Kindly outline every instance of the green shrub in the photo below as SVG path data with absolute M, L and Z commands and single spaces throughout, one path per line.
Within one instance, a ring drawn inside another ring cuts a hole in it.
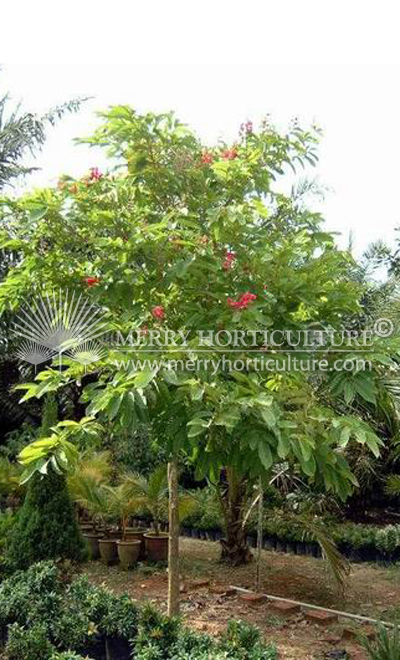
M 60 577 L 60 572 L 54 562 L 40 562 L 29 568 L 26 572 L 18 571 L 0 585 L 0 628 L 4 629 L 8 624 L 17 623 L 24 626 L 30 621 L 37 619 L 44 622 L 59 615 L 62 602 L 64 585 Z
M 68 652 L 55 653 L 51 656 L 50 660 L 87 660 L 87 656 L 86 658 L 71 651 L 66 651 Z
M 98 623 L 98 628 L 99 632 L 110 637 L 117 637 L 129 641 L 136 638 L 138 630 L 138 622 L 139 616 L 138 609 L 127 594 L 120 596 L 111 596 L 109 603 L 108 611 L 106 612 Z
M 24 572 L 18 571 L 0 585 L 0 631 L 4 639 L 8 627 L 9 635 L 7 650 L 9 660 L 81 660 L 83 649 L 91 655 L 90 648 L 98 650 L 106 637 L 128 642 L 136 660 L 276 660 L 275 647 L 262 645 L 259 632 L 255 627 L 239 622 L 230 622 L 220 644 L 208 636 L 198 634 L 181 627 L 180 619 L 166 617 L 149 604 L 140 611 L 127 595 L 116 596 L 102 588 L 90 584 L 85 576 L 68 583 L 64 578 L 60 565 L 49 561 L 37 563 Z
M 8 630 L 8 640 L 6 646 L 7 659 L 12 660 L 48 660 L 55 650 L 51 643 L 48 640 L 48 633 L 45 625 L 38 623 L 34 623 L 27 628 L 22 627 L 17 623 L 13 623 Z
M 73 506 L 69 498 L 65 477 L 50 469 L 47 476 L 35 475 L 31 478 L 23 505 L 17 515 L 17 520 L 12 532 L 7 554 L 7 560 L 12 567 L 24 569 L 36 562 L 46 559 L 56 559 L 60 558 L 81 561 L 85 555 L 85 546 L 77 522 Z
M 10 509 L 5 511 L 0 511 L 0 552 L 1 554 L 9 541 L 16 519 L 15 515 Z
M 14 462 L 23 448 L 24 449 L 27 445 L 35 440 L 38 433 L 38 429 L 32 425 L 26 422 L 24 422 L 19 428 L 6 434 L 5 439 L 5 444 L 0 446 L 0 455 L 5 457 Z
M 153 652 L 155 659 L 157 656 L 157 651 L 160 651 L 162 660 L 170 657 L 174 647 L 178 642 L 181 628 L 180 621 L 178 618 L 164 616 L 151 605 L 145 605 L 142 610 L 139 619 L 138 634 L 135 647 L 135 651 L 139 658 L 144 658 L 148 656 L 142 655 L 149 646 L 150 650 L 150 658 Z
M 228 623 L 227 629 L 222 638 L 222 646 L 232 652 L 238 650 L 249 652 L 260 642 L 260 631 L 252 625 L 242 621 L 233 621 L 233 620 Z
M 379 630 L 375 641 L 371 642 L 366 639 L 362 639 L 362 643 L 370 659 L 371 660 L 400 660 L 400 629 L 396 626 L 390 632 L 382 626 Z
M 196 633 L 186 628 L 183 628 L 177 641 L 174 653 L 174 659 L 176 654 L 178 658 L 185 657 L 196 658 L 203 654 L 211 651 L 214 645 L 213 639 L 208 635 Z
M 271 644 L 266 646 L 262 643 L 259 629 L 252 625 L 242 621 L 230 621 L 226 631 L 221 640 L 221 649 L 227 653 L 227 658 L 231 658 L 237 660 L 275 660 L 277 657 L 277 651 L 275 645 Z
M 389 554 L 395 551 L 400 544 L 400 536 L 399 532 L 400 526 L 390 525 L 377 531 L 376 536 L 376 546 L 379 550 L 385 554 Z
M 48 623 L 48 631 L 52 639 L 57 646 L 61 648 L 66 648 L 72 651 L 79 651 L 87 645 L 95 631 L 95 627 L 87 616 L 87 613 L 78 607 L 73 608 L 69 606 L 64 609 Z

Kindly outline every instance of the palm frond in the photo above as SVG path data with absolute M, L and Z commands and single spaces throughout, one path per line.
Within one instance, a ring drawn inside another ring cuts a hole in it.
M 386 493 L 389 495 L 400 495 L 400 475 L 396 475 L 394 474 L 389 476 L 386 482 Z
M 302 530 L 305 538 L 316 541 L 319 545 L 329 568 L 339 590 L 343 593 L 346 585 L 346 579 L 350 572 L 350 563 L 342 556 L 324 524 L 306 515 L 291 514 L 289 513 L 284 516 L 296 526 Z

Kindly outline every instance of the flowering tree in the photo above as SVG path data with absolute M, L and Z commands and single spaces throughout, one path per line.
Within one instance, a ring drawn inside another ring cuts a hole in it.
M 331 400 L 343 396 L 347 383 L 358 383 L 360 396 L 370 397 L 374 377 L 355 368 L 344 375 L 340 386 L 330 370 L 336 356 L 331 345 L 324 346 L 325 371 L 312 374 L 281 364 L 287 356 L 309 357 L 311 348 L 303 339 L 296 345 L 287 338 L 298 336 L 314 322 L 333 331 L 343 329 L 343 318 L 358 314 L 361 287 L 348 276 L 352 258 L 335 247 L 332 236 L 321 230 L 321 216 L 307 209 L 301 191 L 288 196 L 276 191 L 275 180 L 286 171 L 316 162 L 317 129 L 303 130 L 295 121 L 286 134 L 280 134 L 266 121 L 257 132 L 249 121 L 241 127 L 236 144 L 205 148 L 191 131 L 171 115 L 137 114 L 129 107 L 113 107 L 104 115 L 101 127 L 87 142 L 105 147 L 117 166 L 107 175 L 94 168 L 81 181 L 62 176 L 57 188 L 40 190 L 16 200 L 4 200 L 2 208 L 9 230 L 2 234 L 3 249 L 18 249 L 25 258 L 11 271 L 0 289 L 0 307 L 17 309 L 25 298 L 34 296 L 37 289 L 69 288 L 87 295 L 104 310 L 107 328 L 119 337 L 91 365 L 64 359 L 62 371 L 49 367 L 26 387 L 25 399 L 78 382 L 90 416 L 107 419 L 124 428 L 137 425 L 149 416 L 170 452 L 170 468 L 173 559 L 177 557 L 176 458 L 181 449 L 193 456 L 199 476 L 208 475 L 217 483 L 223 474 L 221 494 L 227 529 L 222 556 L 236 563 L 248 560 L 248 550 L 241 529 L 241 499 L 247 480 L 266 479 L 275 462 L 293 459 L 309 478 L 345 499 L 355 484 L 343 452 L 349 442 L 365 443 L 376 456 L 381 442 L 366 423 L 351 415 L 338 415 Z M 169 574 L 173 591 L 170 611 L 176 611 L 177 562 Z M 276 359 L 275 369 L 261 362 L 268 356 Z M 274 331 L 270 342 L 266 333 Z

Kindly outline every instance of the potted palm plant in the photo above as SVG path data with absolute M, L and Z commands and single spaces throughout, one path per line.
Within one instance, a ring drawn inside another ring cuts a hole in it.
M 147 478 L 137 473 L 127 473 L 124 478 L 124 485 L 127 495 L 136 509 L 149 513 L 153 522 L 153 530 L 144 534 L 148 559 L 152 562 L 167 561 L 168 555 L 169 533 L 161 531 L 161 521 L 166 517 L 168 510 L 168 487 L 167 466 L 160 466 Z M 196 505 L 195 499 L 184 494 L 179 501 L 179 515 L 181 520 L 188 516 Z
M 130 499 L 127 490 L 126 484 L 122 481 L 116 488 L 107 487 L 109 502 L 109 511 L 119 521 L 122 532 L 122 538 L 116 541 L 118 554 L 119 559 L 123 567 L 127 569 L 132 567 L 137 563 L 141 547 L 141 539 L 130 536 L 127 532 L 127 526 L 129 518 L 136 508 L 135 502 Z
M 148 478 L 137 473 L 126 473 L 124 480 L 125 488 L 130 500 L 134 503 L 137 509 L 148 512 L 151 515 L 153 523 L 153 530 L 144 534 L 148 559 L 153 562 L 167 561 L 168 553 L 169 534 L 161 531 L 160 524 L 168 509 L 168 489 L 167 470 L 165 466 L 161 466 L 152 473 Z
M 117 559 L 117 550 L 116 539 L 112 537 L 110 524 L 113 518 L 114 513 L 111 509 L 110 502 L 110 494 L 106 485 L 111 472 L 111 466 L 107 452 L 88 452 L 83 455 L 68 479 L 68 485 L 71 498 L 90 516 L 94 529 L 83 534 L 88 544 L 91 560 L 101 557 L 105 564 Z

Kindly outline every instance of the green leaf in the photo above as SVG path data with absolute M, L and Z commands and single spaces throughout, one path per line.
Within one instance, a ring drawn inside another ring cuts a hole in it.
M 273 463 L 273 459 L 271 450 L 269 444 L 266 442 L 260 442 L 258 449 L 259 456 L 263 465 L 263 467 L 267 470 L 271 467 Z

